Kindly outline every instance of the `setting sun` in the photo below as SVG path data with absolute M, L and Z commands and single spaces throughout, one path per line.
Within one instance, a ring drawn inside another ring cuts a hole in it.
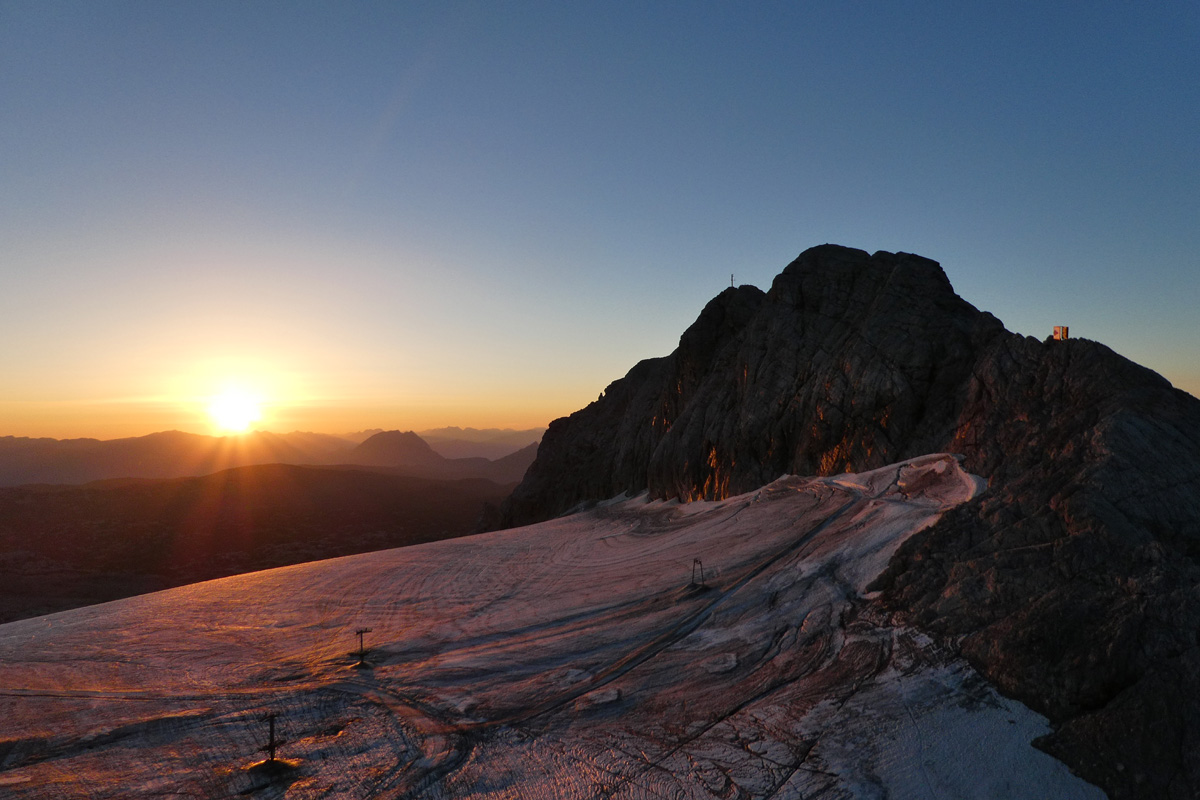
M 244 391 L 235 389 L 228 389 L 213 399 L 208 408 L 209 415 L 214 425 L 221 431 L 232 433 L 242 433 L 261 418 L 260 403 L 258 398 Z

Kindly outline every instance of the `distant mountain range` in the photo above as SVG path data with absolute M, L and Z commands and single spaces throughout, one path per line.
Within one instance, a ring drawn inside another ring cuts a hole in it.
M 453 426 L 415 431 L 437 453 L 447 458 L 464 458 L 477 457 L 497 459 L 539 442 L 546 429 L 545 427 L 521 430 L 491 428 L 487 429 L 464 428 Z M 358 444 L 377 434 L 385 432 L 381 427 L 339 435 L 339 438 Z
M 440 429 L 434 447 L 413 432 L 385 431 L 362 431 L 362 438 L 300 432 L 278 434 L 261 431 L 238 436 L 216 437 L 173 431 L 113 440 L 0 437 L 0 486 L 31 484 L 77 484 L 116 478 L 172 478 L 204 475 L 231 468 L 261 464 L 326 465 L 344 464 L 392 467 L 411 475 L 445 478 L 485 478 L 501 483 L 518 482 L 530 462 L 541 431 L 475 431 L 471 429 Z
M 361 441 L 321 434 L 257 432 L 241 436 L 215 437 L 172 431 L 111 441 L 0 438 L 0 622 L 86 605 L 187 583 L 254 570 L 468 534 L 495 520 L 501 501 L 524 474 L 536 455 L 536 442 L 497 458 L 445 458 L 413 431 L 367 431 Z M 524 441 L 530 432 L 505 432 L 489 437 L 495 453 L 507 434 L 510 443 Z M 472 444 L 445 435 L 443 444 Z
M 447 458 L 460 458 L 479 457 L 491 459 L 498 459 L 539 442 L 546 428 L 523 430 L 445 427 L 417 432 L 435 451 Z

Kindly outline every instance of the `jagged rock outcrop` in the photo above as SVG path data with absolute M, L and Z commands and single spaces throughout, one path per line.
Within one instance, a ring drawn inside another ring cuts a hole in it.
M 581 502 L 648 488 L 654 496 L 721 497 L 760 486 L 784 473 L 817 474 L 870 468 L 940 449 L 953 439 L 957 414 L 976 360 L 996 340 L 1009 337 L 1000 322 L 957 297 L 937 262 L 911 255 L 875 254 L 827 245 L 807 251 L 777 278 L 769 294 L 748 286 L 726 290 L 710 302 L 670 356 L 641 362 L 623 379 L 612 383 L 598 402 L 549 426 L 534 467 L 510 503 L 514 523 L 551 517 Z
M 550 424 L 529 473 L 505 505 L 509 525 L 553 517 L 583 503 L 647 488 L 654 497 L 717 498 L 750 490 L 786 473 L 806 475 L 866 470 L 927 452 L 961 452 L 968 470 L 989 479 L 989 492 L 906 543 L 878 583 L 881 605 L 957 646 L 994 684 L 1052 718 L 1057 730 L 1041 744 L 1116 797 L 1200 797 L 1200 401 L 1100 344 L 1088 340 L 1040 341 L 1008 332 L 998 320 L 957 297 L 938 263 L 910 254 L 875 253 L 828 245 L 809 249 L 783 271 L 766 294 L 750 286 L 726 290 L 710 302 L 670 356 L 641 362 L 586 409 Z

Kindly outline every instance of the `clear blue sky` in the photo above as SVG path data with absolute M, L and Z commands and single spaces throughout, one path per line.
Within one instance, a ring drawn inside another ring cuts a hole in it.
M 530 427 L 581 407 L 640 358 L 667 354 L 707 300 L 736 278 L 762 287 L 804 248 L 825 242 L 918 253 L 940 261 L 960 295 L 1020 332 L 1043 338 L 1056 323 L 1101 342 L 1200 393 L 1200 3 L 995 3 L 544 3 L 0 2 L 0 434 L 113 436 L 199 426 L 202 400 L 226 382 L 249 386 L 269 404 L 268 427 L 331 430 L 452 424 Z

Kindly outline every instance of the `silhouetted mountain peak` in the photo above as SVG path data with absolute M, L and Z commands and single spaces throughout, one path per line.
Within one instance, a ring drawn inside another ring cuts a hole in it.
M 349 457 L 351 463 L 381 466 L 414 466 L 440 462 L 445 460 L 413 431 L 390 430 L 375 434 L 353 449 Z
M 526 477 L 506 502 L 506 519 L 514 525 L 544 519 L 593 501 L 646 490 L 655 498 L 718 499 L 764 486 L 782 474 L 817 475 L 864 471 L 930 453 L 962 453 L 967 470 L 989 479 L 989 492 L 908 540 L 879 581 L 879 606 L 945 638 L 1006 692 L 1048 715 L 1057 727 L 1041 744 L 1118 797 L 1194 796 L 1200 789 L 1200 773 L 1186 771 L 1180 755 L 1200 749 L 1200 734 L 1191 727 L 1162 725 L 1157 709 L 1185 708 L 1184 719 L 1200 719 L 1200 659 L 1193 636 L 1200 620 L 1200 402 L 1100 343 L 1084 340 L 1044 341 L 1015 334 L 956 294 L 940 264 L 920 256 L 823 245 L 805 251 L 778 275 L 766 295 L 751 287 L 725 290 L 707 305 L 671 355 L 641 362 L 584 409 L 550 424 Z M 1121 750 L 1128 741 L 1156 741 L 1155 749 Z

